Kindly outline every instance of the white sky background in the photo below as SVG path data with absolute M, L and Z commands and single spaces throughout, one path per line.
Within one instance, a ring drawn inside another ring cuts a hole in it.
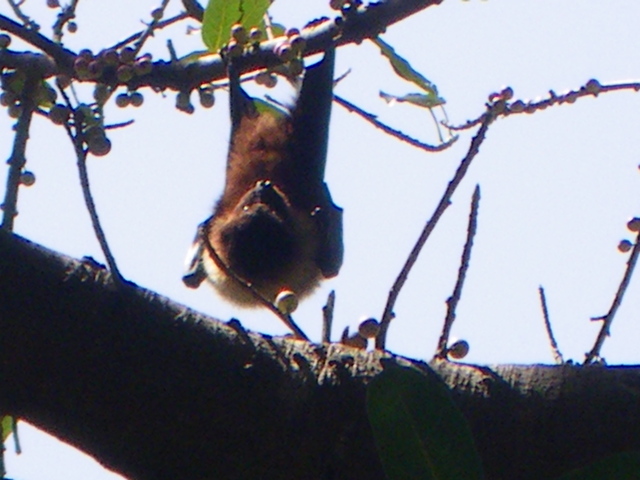
M 621 238 L 631 238 L 625 227 L 627 219 L 639 214 L 640 94 L 621 91 L 495 122 L 468 174 L 412 272 L 396 306 L 388 342 L 389 349 L 405 356 L 427 359 L 433 354 L 445 312 L 445 301 L 453 289 L 466 230 L 470 198 L 476 182 L 482 189 L 477 237 L 453 335 L 468 341 L 472 349 L 465 361 L 473 363 L 552 363 L 536 289 L 544 285 L 556 338 L 565 357 L 580 362 L 593 343 L 600 325 L 588 319 L 607 312 L 628 258 L 615 249 Z M 581 86 L 592 77 L 603 83 L 640 78 L 640 4 L 636 1 L 448 0 L 390 28 L 383 38 L 438 87 L 453 125 L 481 115 L 487 96 L 508 84 L 524 100 Z M 163 97 L 146 89 L 143 108 L 107 109 L 107 119 L 113 123 L 135 118 L 135 125 L 109 133 L 114 146 L 109 157 L 89 158 L 90 178 L 100 217 L 122 273 L 136 283 L 222 320 L 237 316 L 247 328 L 276 335 L 287 331 L 268 311 L 240 311 L 220 300 L 210 289 L 188 290 L 181 283 L 184 256 L 199 222 L 206 218 L 222 187 L 229 130 L 227 94 L 219 92 L 214 110 L 198 108 L 192 117 L 175 111 L 173 91 Z M 383 134 L 334 104 L 327 173 L 334 200 L 345 209 L 345 262 L 339 278 L 328 282 L 295 313 L 296 320 L 313 340 L 321 336 L 321 309 L 331 288 L 337 291 L 334 338 L 348 325 L 355 329 L 360 316 L 380 316 L 390 288 L 415 241 L 467 149 L 473 132 L 464 132 L 455 147 L 438 154 L 427 154 Z M 72 148 L 63 130 L 36 116 L 27 150 L 27 167 L 37 175 L 35 186 L 20 191 L 16 232 L 51 249 L 77 257 L 88 255 L 103 261 L 82 200 Z M 335 93 L 372 112 L 394 127 L 432 144 L 438 141 L 430 115 L 410 105 L 387 106 L 378 96 L 379 90 L 400 95 L 416 90 L 396 77 L 371 42 L 338 49 L 336 76 L 351 68 L 351 74 L 337 86 Z M 73 451 L 23 425 L 21 439 L 25 452 L 16 459 L 9 442 L 6 461 L 9 477 L 23 480 L 117 479 Z M 67 36 L 67 47 L 100 49 L 138 31 L 159 2 L 113 0 L 109 2 L 80 2 L 77 34 Z M 634 278 L 602 353 L 609 363 L 638 363 L 640 283 Z M 331 14 L 325 0 L 277 0 L 272 10 L 277 22 L 300 27 L 312 18 Z M 168 58 L 165 38 L 172 38 L 180 55 L 203 48 L 198 35 L 184 38 L 184 24 L 153 37 L 147 46 L 156 58 Z M 44 0 L 28 0 L 23 8 L 49 32 L 55 12 L 44 7 Z M 0 111 L 0 156 L 8 158 L 12 141 L 9 116 Z M 0 13 L 11 16 L 9 5 L 1 4 Z M 174 0 L 168 10 L 177 13 L 181 4 Z M 92 94 L 81 90 L 88 103 Z

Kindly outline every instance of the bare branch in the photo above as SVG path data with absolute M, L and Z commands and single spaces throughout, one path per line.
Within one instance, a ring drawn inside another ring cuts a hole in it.
M 501 99 L 494 103 L 488 105 L 487 109 L 483 115 L 479 130 L 472 140 L 467 153 L 460 164 L 431 217 L 425 226 L 392 287 L 390 291 L 384 311 L 381 317 L 380 330 L 376 338 L 376 348 L 384 350 L 386 342 L 386 333 L 390 323 L 394 316 L 393 309 L 400 292 L 410 272 L 427 240 L 446 209 L 450 205 L 452 196 L 464 177 L 471 163 L 478 153 L 480 145 L 484 142 L 488 128 L 504 109 L 506 101 Z
M 458 137 L 456 136 L 449 140 L 449 141 L 436 146 L 426 144 L 384 124 L 378 120 L 376 116 L 361 109 L 355 105 L 336 95 L 334 95 L 334 101 L 345 108 L 350 112 L 358 114 L 365 120 L 386 133 L 404 142 L 428 152 L 436 152 L 444 150 L 452 145 L 456 141 Z
M 473 242 L 477 229 L 477 219 L 480 196 L 480 187 L 476 185 L 472 198 L 468 225 L 466 242 L 464 246 L 457 278 L 452 296 L 447 301 L 447 313 L 440 338 L 438 344 L 435 357 L 442 358 L 446 358 L 451 328 L 456 317 L 455 311 L 461 297 L 462 290 L 469 264 Z
M 151 22 L 148 25 L 144 32 L 143 31 L 141 35 L 133 48 L 134 50 L 134 56 L 137 56 L 148 38 L 153 35 L 154 31 L 160 28 L 159 25 L 160 21 L 159 20 L 162 16 L 170 0 L 162 0 L 161 6 L 157 9 L 162 13 L 157 19 L 154 15 Z
M 53 26 L 53 40 L 58 44 L 62 42 L 63 33 L 63 29 L 66 24 L 75 17 L 75 13 L 77 6 L 79 0 L 72 0 L 70 4 L 62 8 Z
M 7 0 L 15 15 L 21 20 L 25 27 L 34 31 L 39 30 L 40 26 L 22 11 L 21 6 L 23 2 L 18 3 L 14 0 Z
M 202 6 L 195 0 L 181 0 L 188 16 L 193 18 L 201 22 L 203 21 L 204 10 Z
M 557 364 L 563 364 L 564 360 L 562 355 L 559 349 L 553 333 L 548 312 L 545 293 L 543 287 L 539 285 L 539 293 L 542 310 L 544 319 L 545 327 L 554 359 Z
M 573 104 L 578 99 L 592 96 L 596 97 L 602 93 L 606 93 L 631 90 L 636 92 L 640 91 L 640 82 L 629 82 L 605 85 L 600 84 L 597 79 L 591 79 L 583 86 L 575 90 L 570 90 L 558 96 L 553 90 L 550 90 L 547 98 L 537 101 L 517 100 L 507 103 L 504 110 L 499 116 L 504 117 L 519 114 L 531 114 L 549 107 L 567 104 Z M 482 121 L 482 116 L 475 119 L 467 121 L 465 124 L 457 126 L 449 126 L 450 129 L 456 131 L 469 129 L 478 124 Z M 513 94 L 512 88 L 508 87 L 499 93 L 495 93 L 490 96 L 490 101 L 493 97 L 497 98 L 510 99 Z
M 322 341 L 324 343 L 331 343 L 331 334 L 334 308 L 335 304 L 335 292 L 333 289 L 329 294 L 325 305 L 322 309 L 323 313 L 323 318 Z
M 586 353 L 585 364 L 592 363 L 600 359 L 600 352 L 606 337 L 610 335 L 610 328 L 616 313 L 622 301 L 627 288 L 629 284 L 640 253 L 640 232 L 638 232 L 635 241 L 635 245 L 627 262 L 627 266 L 622 280 L 619 286 L 611 306 L 607 314 L 603 317 L 591 318 L 595 321 L 602 321 L 603 323 L 594 345 L 589 353 Z
M 3 230 L 13 231 L 14 221 L 18 213 L 17 207 L 18 193 L 22 171 L 26 162 L 26 146 L 29 135 L 29 130 L 35 107 L 33 100 L 33 90 L 37 85 L 39 79 L 28 77 L 23 90 L 20 100 L 20 106 L 21 112 L 16 124 L 13 148 L 11 155 L 7 162 L 9 167 L 4 201 L 2 207 L 4 212 L 1 226 Z
M 168 19 L 156 22 L 155 30 L 159 30 L 166 27 L 178 22 L 189 17 L 189 15 L 185 13 L 181 13 Z M 139 39 L 144 35 L 147 30 L 132 35 L 108 48 L 106 49 L 119 49 Z
M 121 285 L 126 283 L 117 266 L 116 260 L 111 251 L 107 241 L 106 236 L 102 228 L 94 201 L 91 192 L 86 164 L 87 150 L 83 147 L 82 128 L 83 122 L 78 117 L 76 110 L 73 108 L 70 100 L 62 88 L 60 90 L 74 119 L 75 135 L 68 122 L 64 124 L 67 133 L 72 142 L 76 156 L 78 170 L 82 192 L 86 207 L 90 216 L 93 229 L 113 278 L 116 283 Z

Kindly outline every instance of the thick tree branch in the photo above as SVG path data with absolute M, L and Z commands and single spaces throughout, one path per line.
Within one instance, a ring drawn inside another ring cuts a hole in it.
M 215 478 L 308 479 L 383 479 L 365 412 L 364 397 L 367 381 L 382 369 L 382 361 L 407 363 L 389 354 L 261 336 L 207 318 L 140 288 L 111 289 L 105 270 L 89 260 L 81 262 L 61 256 L 4 232 L 0 232 L 0 408 L 24 419 L 97 457 L 103 464 L 133 479 Z M 640 377 L 638 369 L 589 366 L 506 366 L 491 368 L 436 362 L 431 364 L 453 389 L 453 396 L 470 422 L 489 479 L 546 479 L 611 453 L 640 448 Z
M 325 50 L 332 45 L 358 43 L 367 38 L 372 38 L 383 32 L 390 26 L 409 16 L 429 7 L 440 4 L 443 0 L 387 0 L 371 4 L 336 20 L 323 19 L 313 26 L 304 29 L 302 33 L 306 41 L 304 56 L 311 55 Z M 213 55 L 204 60 L 179 62 L 169 61 L 155 61 L 151 73 L 135 77 L 125 84 L 133 90 L 145 86 L 158 90 L 170 89 L 178 91 L 189 91 L 205 83 L 226 78 L 226 67 L 219 55 Z M 25 28 L 5 16 L 0 15 L 0 30 L 5 30 L 21 38 L 44 52 L 55 61 L 55 68 L 51 68 L 53 63 L 47 57 L 31 53 L 25 54 L 6 50 L 0 53 L 0 66 L 15 67 L 23 66 L 26 60 L 21 55 L 27 55 L 32 63 L 36 59 L 46 68 L 47 76 L 62 74 L 77 78 L 73 65 L 76 54 L 56 44 L 37 32 Z M 235 61 L 242 73 L 279 65 L 283 62 L 274 51 L 281 38 L 268 42 L 263 42 L 259 49 L 244 58 Z M 102 76 L 90 81 L 104 83 L 110 85 L 123 84 L 116 79 L 115 69 L 106 69 Z

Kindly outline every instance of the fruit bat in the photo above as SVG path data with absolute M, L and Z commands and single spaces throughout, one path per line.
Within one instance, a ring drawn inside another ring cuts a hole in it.
M 312 292 L 322 279 L 337 276 L 343 260 L 342 225 L 342 209 L 333 203 L 328 187 L 324 180 L 329 124 L 333 92 L 334 48 L 325 53 L 321 61 L 306 69 L 297 99 L 288 112 L 279 114 L 259 108 L 240 85 L 239 74 L 232 61 L 229 67 L 231 135 L 223 194 L 214 207 L 213 214 L 199 226 L 183 280 L 188 287 L 196 288 L 205 280 L 209 281 L 223 297 L 240 306 L 259 306 L 259 302 L 246 286 L 250 285 L 271 303 L 281 291 L 290 290 L 300 298 Z

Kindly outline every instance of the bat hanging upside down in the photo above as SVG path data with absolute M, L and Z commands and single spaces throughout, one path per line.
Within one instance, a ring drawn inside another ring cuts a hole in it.
M 331 48 L 319 63 L 307 69 L 295 104 L 288 113 L 280 115 L 270 111 L 259 111 L 253 101 L 241 87 L 238 73 L 232 63 L 229 68 L 230 86 L 231 136 L 224 191 L 211 216 L 200 225 L 191 252 L 189 267 L 182 280 L 188 287 L 196 288 L 205 280 L 210 281 L 223 297 L 241 306 L 259 306 L 259 302 L 244 284 L 226 273 L 219 265 L 219 261 L 238 278 L 249 284 L 271 303 L 281 291 L 291 290 L 299 299 L 312 292 L 321 279 L 336 276 L 342 264 L 343 255 L 342 232 L 342 209 L 334 205 L 324 178 L 329 123 L 332 100 L 334 52 Z M 212 250 L 219 260 L 212 258 Z

